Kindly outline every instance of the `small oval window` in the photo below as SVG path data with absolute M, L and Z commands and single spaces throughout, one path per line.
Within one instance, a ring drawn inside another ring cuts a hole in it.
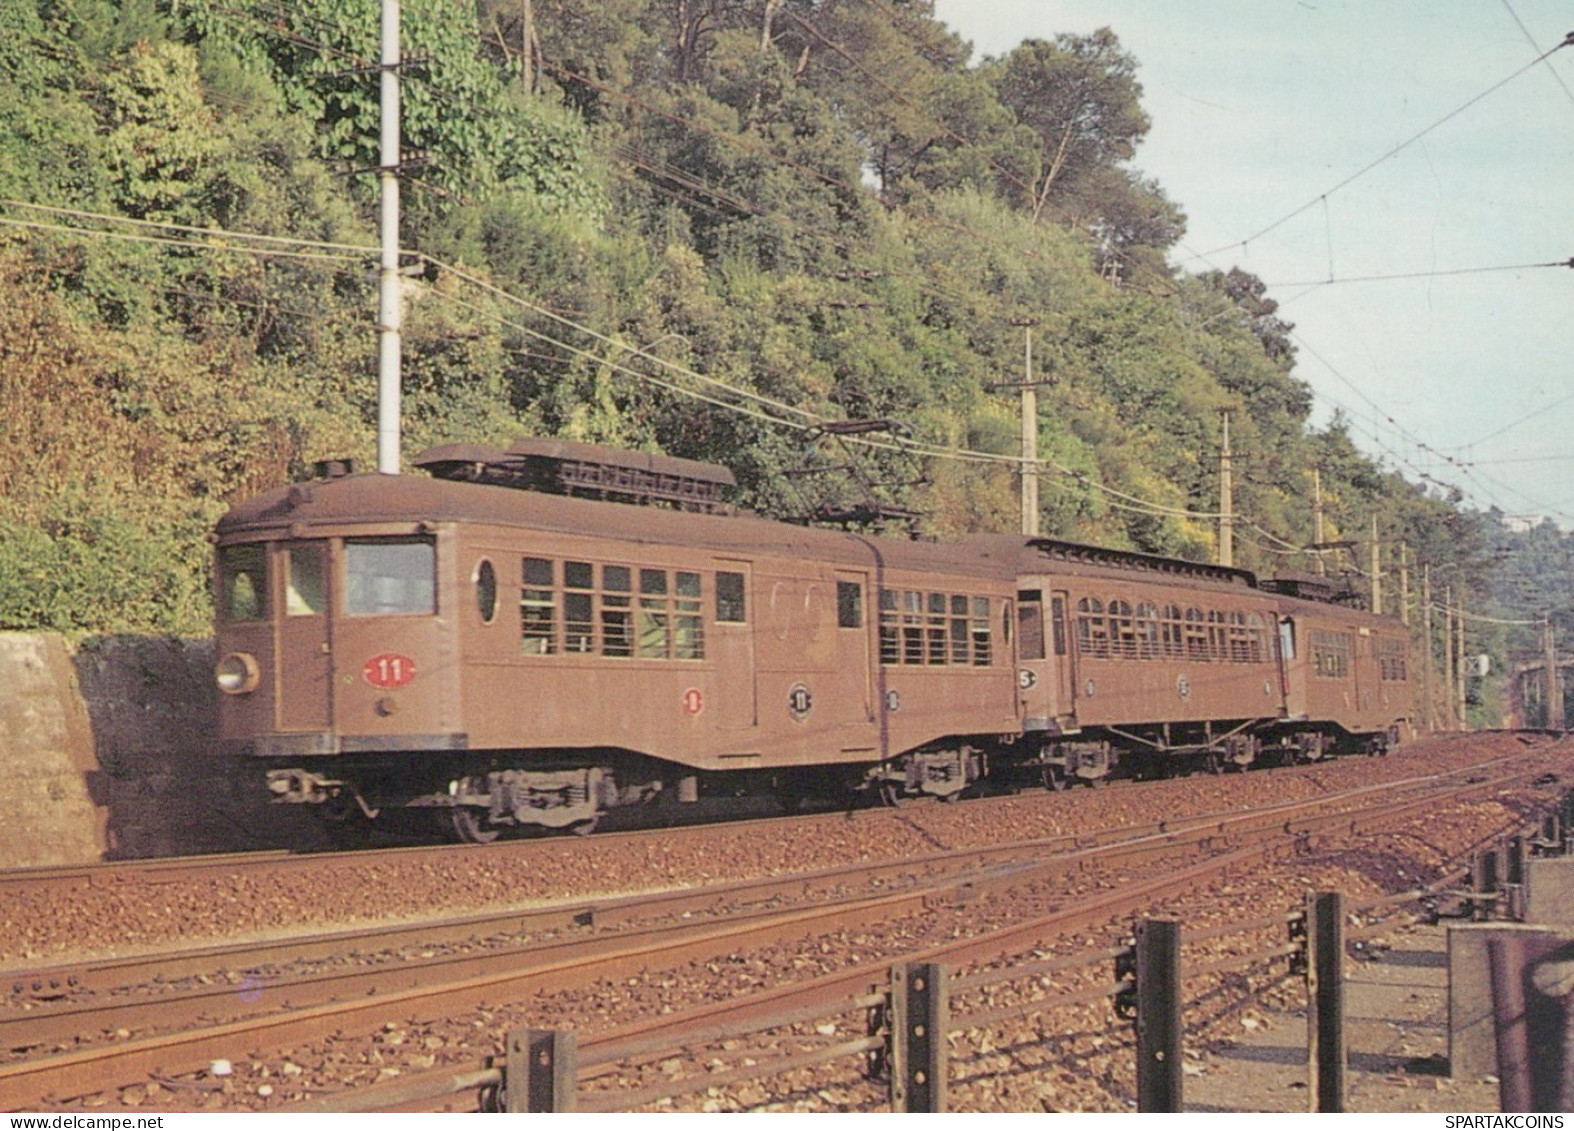
M 493 622 L 496 616 L 498 607 L 498 591 L 495 570 L 490 560 L 482 559 L 477 566 L 474 577 L 478 611 L 483 622 L 489 624 Z

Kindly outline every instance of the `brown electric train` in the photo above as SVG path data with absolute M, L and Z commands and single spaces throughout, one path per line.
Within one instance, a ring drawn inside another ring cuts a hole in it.
M 427 814 L 455 838 L 484 842 L 508 827 L 589 830 L 606 810 L 658 798 L 771 792 L 786 802 L 865 793 L 890 803 L 921 793 L 949 799 L 982 782 L 1097 783 L 1118 768 L 1148 774 L 1199 762 L 1212 768 L 1389 748 L 1410 718 L 1405 629 L 1395 621 L 1331 602 L 1313 581 L 1266 583 L 1243 571 L 1034 538 L 988 535 L 944 543 L 879 538 L 732 515 L 720 498 L 732 475 L 718 466 L 561 441 L 522 440 L 506 450 L 446 444 L 415 459 L 428 476 L 359 474 L 328 464 L 316 480 L 273 491 L 235 507 L 218 523 L 215 585 L 221 737 L 261 763 L 277 801 L 315 804 L 340 827 Z

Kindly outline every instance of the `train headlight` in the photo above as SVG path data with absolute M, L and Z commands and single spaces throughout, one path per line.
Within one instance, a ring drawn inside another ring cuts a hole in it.
M 246 694 L 256 689 L 260 680 L 260 671 L 255 657 L 247 653 L 232 652 L 220 659 L 215 666 L 215 682 L 221 692 L 232 695 Z

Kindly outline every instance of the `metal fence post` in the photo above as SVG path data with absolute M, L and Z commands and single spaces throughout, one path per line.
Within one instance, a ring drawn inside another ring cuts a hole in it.
M 1494 918 L 1496 907 L 1496 900 L 1487 898 L 1496 895 L 1498 888 L 1499 864 L 1499 853 L 1495 850 L 1484 850 L 1475 856 L 1473 883 L 1473 891 L 1484 898 L 1472 901 L 1472 918 L 1479 922 L 1489 921 Z
M 510 1031 L 507 1037 L 504 1083 L 504 1111 L 510 1113 L 575 1112 L 577 1096 L 577 1033 L 566 1031 L 521 1028 Z
M 893 1112 L 940 1113 L 947 1111 L 947 1036 L 949 1028 L 948 994 L 944 967 L 934 963 L 911 964 L 901 963 L 891 966 L 891 1102 Z
M 1525 913 L 1525 870 L 1528 853 L 1526 838 L 1522 835 L 1513 835 L 1508 840 L 1505 859 L 1505 890 L 1506 902 L 1505 917 L 1515 921 L 1523 921 Z
M 1344 927 L 1341 895 L 1336 892 L 1318 892 L 1307 896 L 1308 1068 L 1312 1112 L 1344 1112 L 1346 1103 L 1346 1055 L 1343 1025 L 1343 967 Z
M 1158 919 L 1140 921 L 1136 930 L 1136 1014 L 1138 1111 L 1173 1113 L 1182 1111 L 1182 1082 L 1183 1078 L 1180 979 L 1180 924 L 1176 920 Z

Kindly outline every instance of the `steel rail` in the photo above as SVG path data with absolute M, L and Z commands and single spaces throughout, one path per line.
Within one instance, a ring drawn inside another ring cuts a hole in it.
M 1278 803 L 1242 813 L 1209 813 L 1141 825 L 939 851 L 887 862 L 797 873 L 779 880 L 745 880 L 687 889 L 664 896 L 647 894 L 565 901 L 413 923 L 395 924 L 242 943 L 218 944 L 175 952 L 166 951 L 69 963 L 0 968 L 0 989 L 9 984 L 14 994 L 43 993 L 54 999 L 62 991 L 121 988 L 149 978 L 169 979 L 251 969 L 284 962 L 349 953 L 350 949 L 466 941 L 481 935 L 607 925 L 640 916 L 700 911 L 707 893 L 722 901 L 739 891 L 754 890 L 764 899 L 792 893 L 800 885 L 826 885 L 851 874 L 871 878 L 884 872 L 907 872 L 929 866 L 950 867 L 958 859 L 986 860 L 1008 856 L 1129 843 L 1195 829 L 1216 828 L 1224 835 L 1236 823 L 1304 810 L 1308 804 L 1336 805 L 1378 790 L 1420 788 L 1446 781 L 1450 774 L 1430 774 L 1377 787 L 1361 787 L 1306 800 Z M 1491 762 L 1468 768 L 1471 773 L 1497 763 Z
M 707 836 L 720 828 L 737 833 L 757 825 L 768 830 L 789 819 L 797 823 L 830 823 L 842 827 L 847 820 L 875 821 L 892 812 L 888 809 L 874 808 L 793 814 L 724 822 L 699 822 L 655 828 L 645 827 L 600 833 L 586 840 L 553 837 L 527 840 L 504 840 L 483 846 L 463 844 L 416 844 L 365 849 L 309 851 L 268 850 L 101 862 L 88 864 L 0 869 L 0 892 L 19 892 L 37 888 L 55 890 L 72 881 L 94 887 L 127 884 L 157 884 L 177 882 L 209 875 L 299 867 L 319 868 L 339 864 L 354 866 L 429 856 L 440 860 L 453 854 L 487 852 L 491 861 L 555 851 L 587 851 L 611 840 L 659 835 L 665 839 Z M 1546 750 L 1543 745 L 1431 776 L 1447 776 L 1471 772 Z M 1068 834 L 1064 839 L 1073 840 L 1120 831 L 1113 829 L 1087 834 Z M 1186 819 L 1208 821 L 1229 815 L 1225 812 L 1213 812 Z M 986 805 L 997 797 L 967 798 L 963 804 Z M 1288 769 L 1312 772 L 1326 765 L 1321 762 Z
M 401 988 L 366 999 L 313 1007 L 232 1024 L 98 1048 L 0 1068 L 0 1108 L 37 1102 L 40 1096 L 68 1097 L 102 1090 L 107 1085 L 153 1071 L 170 1072 L 205 1063 L 209 1051 L 229 1039 L 243 1040 L 247 1050 L 299 1043 L 344 1030 L 369 1027 L 422 1014 L 441 1016 L 455 1009 L 493 1003 L 546 987 L 565 989 L 599 977 L 624 976 L 627 972 L 815 934 L 842 926 L 857 926 L 922 909 L 937 893 L 923 887 L 915 891 L 766 916 L 752 923 L 724 924 L 701 935 L 676 929 L 650 945 L 614 947 L 586 961 L 581 943 L 564 949 L 580 950 L 581 957 L 542 962 L 524 969 L 479 974 L 439 986 Z M 1039 930 L 1051 923 L 1082 923 L 1090 915 L 1107 917 L 1119 901 L 1091 900 L 1074 912 L 1058 912 L 1043 924 L 1012 927 L 991 936 L 988 943 L 965 940 L 934 951 L 955 962 L 979 957 L 1003 940 Z M 1274 818 L 1236 816 L 1233 824 L 1255 818 L 1264 846 L 1227 853 L 1195 871 L 1198 877 L 1212 874 L 1237 859 L 1257 859 L 1308 835 L 1287 822 L 1280 828 Z M 967 883 L 1009 887 L 1081 864 L 1092 849 L 1030 867 L 1006 867 Z M 1120 899 L 1146 899 L 1183 881 L 1184 872 L 1130 888 Z M 1174 844 L 1194 848 L 1206 828 L 1163 835 Z M 1499 786 L 1497 782 L 1470 782 L 1448 792 L 1461 795 Z M 1355 829 L 1359 822 L 1348 814 L 1334 814 L 1323 819 Z M 1118 845 L 1120 856 L 1152 845 Z M 1402 807 L 1402 811 L 1438 801 L 1431 797 Z M 1328 802 L 1320 797 L 1300 804 L 1313 809 Z M 1387 803 L 1378 812 L 1393 810 Z
M 614 1030 L 583 1036 L 579 1042 L 581 1067 L 603 1066 L 665 1048 L 704 1044 L 728 1035 L 772 1029 L 823 1012 L 844 1012 L 882 992 L 889 975 L 889 962 L 878 962 L 770 990 L 739 1001 L 721 1002 L 682 1014 L 647 1019 Z M 975 938 L 956 941 L 905 957 L 908 962 L 944 961 L 953 964 L 990 961 L 1050 938 L 1078 932 L 1141 909 L 1178 888 L 1216 876 L 1235 866 L 1273 856 L 1300 836 L 1289 826 L 1258 830 L 1263 843 L 1229 852 L 1178 873 L 1171 873 Z M 295 1110 L 385 1110 L 395 1105 L 392 1092 L 382 1085 L 313 1102 Z M 1106 995 L 1107 987 L 1010 1006 L 1010 1015 L 1035 1012 Z M 1016 977 L 1016 971 L 1002 976 L 973 975 L 964 979 L 967 989 Z M 1460 785 L 1452 792 L 1462 797 L 1499 786 L 1502 782 L 1476 782 Z M 588 1093 L 582 1097 L 598 1110 L 616 1109 L 618 1101 L 593 1099 Z M 1065 966 L 1090 964 L 1086 956 L 1070 956 L 1047 964 Z M 977 1018 L 956 1018 L 954 1027 L 971 1025 Z M 422 1087 L 413 1078 L 404 1084 L 405 1089 Z M 1413 805 L 1405 803 L 1398 810 L 1407 816 Z M 446 1078 L 452 1073 L 436 1073 L 429 1076 Z

